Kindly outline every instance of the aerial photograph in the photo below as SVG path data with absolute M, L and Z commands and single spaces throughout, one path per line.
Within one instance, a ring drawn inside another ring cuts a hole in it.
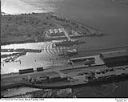
M 0 0 L 1 6 L 1 98 L 128 98 L 128 0 Z

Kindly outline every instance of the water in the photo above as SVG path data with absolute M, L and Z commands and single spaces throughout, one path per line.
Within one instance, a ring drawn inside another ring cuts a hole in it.
M 53 97 L 51 98 L 58 97 L 73 97 L 72 93 L 72 89 L 71 88 L 59 89 L 41 89 L 33 88 L 25 87 L 21 87 L 19 88 L 15 88 L 2 91 L 2 96 L 7 97 L 15 97 L 13 96 L 20 98 L 18 97 L 22 98 L 26 97 L 24 98 L 32 98 L 30 97 L 39 98 L 49 98 Z M 20 94 L 21 96 L 22 97 L 19 96 Z M 33 92 L 34 90 L 34 94 Z
M 128 81 L 123 81 L 116 83 L 112 83 L 101 85 L 96 85 L 95 83 L 95 86 L 89 86 L 85 87 L 83 86 L 84 87 L 75 88 L 73 89 L 73 93 L 76 97 L 80 98 L 84 97 L 82 98 L 87 97 L 128 97 Z
M 128 24 L 128 6 L 124 4 L 126 3 L 124 1 L 123 3 L 115 2 L 118 0 L 28 0 L 30 1 L 24 0 L 2 0 L 2 11 L 6 13 L 15 14 L 21 13 L 42 12 L 54 12 L 59 15 L 65 16 L 65 17 L 77 20 L 77 21 L 93 27 L 98 29 L 107 34 L 108 35 L 101 38 L 87 38 L 85 39 L 87 43 L 84 45 L 79 47 L 83 47 L 85 49 L 92 49 L 107 48 L 119 46 L 123 46 L 128 45 L 128 28 L 127 30 Z M 124 85 L 127 85 L 127 81 L 125 82 L 121 82 L 117 84 L 110 84 L 103 86 L 99 87 L 95 86 L 96 87 L 90 87 L 74 88 L 74 91 L 77 97 L 101 97 L 99 96 L 108 97 L 112 97 L 110 96 L 117 97 L 121 96 L 119 97 L 127 96 L 128 94 L 128 88 Z M 37 65 L 41 64 L 45 62 L 44 58 L 45 58 L 43 54 L 41 53 L 36 55 L 37 56 L 43 61 L 38 64 L 35 65 Z M 29 56 L 27 60 L 27 61 L 33 57 L 35 57 L 35 55 L 31 56 L 30 52 L 27 56 Z M 7 70 L 5 67 L 3 72 L 6 72 Z M 13 65 L 11 69 L 10 67 L 10 71 L 12 70 L 14 66 Z M 17 68 L 12 71 L 16 70 L 17 72 L 18 66 Z M 28 66 L 23 66 L 26 67 Z
M 94 44 L 94 46 L 102 47 L 119 46 L 128 45 L 128 28 L 127 30 L 128 24 L 128 6 L 120 4 L 116 2 L 112 2 L 111 0 L 78 0 L 64 0 L 63 3 L 59 3 L 56 5 L 59 5 L 59 9 L 56 11 L 61 15 L 63 15 L 67 17 L 72 18 L 76 20 L 85 24 L 85 25 L 89 25 L 101 30 L 103 32 L 109 35 L 102 38 L 92 39 L 88 40 L 87 41 L 89 44 L 92 43 Z
M 91 26 L 100 30 L 106 34 L 109 35 L 104 37 L 95 39 L 86 39 L 88 43 L 94 45 L 91 47 L 98 47 L 96 48 L 102 47 L 106 47 L 123 46 L 128 45 L 128 28 L 127 30 L 128 24 L 128 6 L 124 4 L 127 4 L 128 0 L 123 1 L 123 5 L 122 2 L 120 3 L 121 0 L 94 0 L 69 0 L 28 0 L 30 1 L 24 0 L 2 0 L 2 11 L 3 11 L 6 13 L 14 14 L 18 13 L 39 12 L 54 12 L 59 15 L 76 20 L 81 23 Z M 85 47 L 86 49 L 86 44 Z
M 33 88 L 27 87 L 21 87 L 19 88 L 15 88 L 2 91 L 2 96 L 7 97 L 16 96 L 17 95 L 26 94 L 28 92 L 38 91 L 42 89 Z
M 42 67 L 43 65 L 44 69 L 51 67 L 49 66 L 55 66 L 55 65 L 59 66 L 63 65 L 67 62 L 67 58 L 62 58 L 64 57 L 59 56 L 59 54 L 63 54 L 66 49 L 69 49 L 65 47 L 59 47 L 53 48 L 54 44 L 55 43 L 49 42 L 40 42 L 42 43 L 38 42 L 40 43 L 30 43 L 20 44 L 16 44 L 4 45 L 0 47 L 3 49 L 37 49 L 42 51 L 39 53 L 31 52 L 27 52 L 26 55 L 21 56 L 16 59 L 15 61 L 10 62 L 6 62 L 3 60 L 7 58 L 1 58 L 1 63 L 2 61 L 1 68 L 1 72 L 2 74 L 14 72 L 18 72 L 21 69 L 33 68 Z M 5 54 L 5 52 L 2 52 L 1 55 L 4 54 Z M 6 52 L 7 55 L 7 53 L 9 54 L 10 52 Z M 14 53 L 16 52 L 11 52 L 13 53 Z M 20 62 L 21 60 L 21 64 Z
M 40 12 L 50 12 L 51 10 L 57 14 L 65 16 L 65 17 L 74 19 L 81 23 L 82 22 L 83 24 L 91 26 L 95 28 L 99 29 L 107 35 L 103 37 L 91 38 L 84 38 L 86 42 L 86 44 L 79 46 L 78 50 L 79 49 L 84 50 L 81 52 L 86 52 L 84 51 L 93 49 L 91 50 L 102 48 L 107 48 L 124 46 L 128 45 L 128 28 L 127 30 L 128 24 L 128 15 L 127 10 L 128 12 L 128 6 L 120 4 L 121 3 L 114 2 L 110 0 L 78 0 L 42 0 L 28 0 L 30 1 L 24 0 L 2 0 L 2 10 L 6 13 L 14 14 L 21 13 L 38 12 L 37 9 Z M 10 65 L 10 70 L 7 71 L 11 71 L 12 67 L 15 71 L 17 71 L 22 68 L 42 66 L 47 67 L 45 66 L 50 65 L 54 62 L 48 61 L 49 57 L 47 59 L 46 55 L 48 54 L 44 53 L 45 52 L 49 53 L 49 56 L 53 56 L 59 49 L 55 50 L 57 51 L 46 50 L 41 53 L 27 53 L 27 55 L 19 58 L 20 60 L 24 60 L 21 66 L 18 62 L 4 65 L 4 70 L 6 70 L 1 72 L 7 73 L 6 69 L 8 65 L 9 67 Z M 40 48 L 45 45 L 46 49 L 51 49 L 52 44 L 41 44 L 41 47 L 40 44 L 34 43 L 36 44 L 25 44 L 25 48 Z M 9 48 L 15 48 L 15 46 L 18 46 L 18 48 L 23 48 L 23 44 L 17 44 L 19 45 L 12 44 L 14 45 L 8 45 Z M 35 64 L 34 60 L 37 60 L 36 64 Z M 44 61 L 44 63 L 41 62 Z M 45 7 L 45 11 L 44 10 Z
M 50 12 L 54 11 L 54 5 L 49 4 L 48 5 L 47 0 L 43 0 L 41 4 L 41 6 L 39 2 L 40 0 L 28 0 L 30 1 L 24 0 L 1 0 L 2 4 L 2 8 L 1 6 L 2 12 L 4 12 L 8 14 L 17 14 L 26 13 L 39 12 L 37 13 L 44 12 Z M 38 4 L 38 8 L 37 6 Z

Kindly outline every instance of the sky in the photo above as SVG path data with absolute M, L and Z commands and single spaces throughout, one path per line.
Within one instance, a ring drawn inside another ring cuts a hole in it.
M 55 8 L 54 4 L 52 3 L 57 1 L 59 0 L 1 0 L 1 8 L 2 12 L 4 12 L 8 14 L 16 14 L 25 13 L 40 12 L 46 12 L 53 11 Z

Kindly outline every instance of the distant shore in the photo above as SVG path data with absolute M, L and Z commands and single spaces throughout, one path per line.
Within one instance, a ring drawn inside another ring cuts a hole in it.
M 49 40 L 45 39 L 45 35 L 44 32 L 49 29 L 52 28 L 64 27 L 66 29 L 72 29 L 82 33 L 83 35 L 87 36 L 91 36 L 104 35 L 100 33 L 97 30 L 78 23 L 73 20 L 70 20 L 66 18 L 60 17 L 56 15 L 53 13 L 31 13 L 33 14 L 29 14 L 13 15 L 2 15 L 1 18 L 1 45 L 13 44 L 14 43 L 25 43 L 38 42 L 42 42 L 47 41 Z M 51 40 L 53 39 L 48 39 Z

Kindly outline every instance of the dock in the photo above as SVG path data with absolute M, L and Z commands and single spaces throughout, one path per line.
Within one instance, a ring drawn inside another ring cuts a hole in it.
M 128 57 L 126 52 L 119 52 L 117 53 L 120 53 L 120 56 L 115 56 L 117 52 L 116 53 L 115 51 L 114 56 L 116 59 L 111 58 L 112 56 L 109 57 L 109 60 L 112 60 L 106 62 L 106 57 L 103 56 L 110 56 L 103 53 L 102 53 L 99 55 L 83 57 L 75 58 L 70 59 L 69 61 L 72 61 L 72 64 L 68 67 L 64 68 L 60 68 L 61 66 L 57 68 L 43 69 L 43 66 L 42 68 L 38 68 L 38 70 L 29 69 L 21 70 L 17 73 L 10 75 L 1 75 L 1 89 L 4 90 L 10 88 L 25 86 L 33 87 L 38 88 L 61 88 L 72 87 L 80 85 L 90 85 L 90 83 L 93 83 L 94 85 L 98 82 L 110 82 L 108 81 L 113 80 L 126 79 L 128 76 Z M 124 59 L 120 62 L 126 62 L 122 65 L 119 64 L 121 58 L 123 58 Z M 121 57 L 124 56 L 126 57 Z

